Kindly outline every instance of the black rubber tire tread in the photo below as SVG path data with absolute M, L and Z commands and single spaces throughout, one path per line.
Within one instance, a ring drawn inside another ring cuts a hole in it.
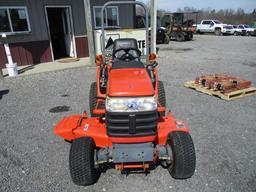
M 196 165 L 196 158 L 194 145 L 191 137 L 189 133 L 179 131 L 175 132 L 169 133 L 168 142 L 171 146 L 173 154 L 173 165 L 168 170 L 172 177 L 176 179 L 185 179 L 189 178 L 194 174 Z
M 164 85 L 162 81 L 158 81 L 158 101 L 162 107 L 166 107 L 166 97 Z M 165 114 L 166 113 L 162 112 L 158 114 L 160 114 L 160 116 L 164 116 Z
M 214 32 L 216 36 L 221 36 L 222 34 L 221 29 L 215 29 L 215 32 Z
M 95 82 L 91 83 L 89 95 L 89 104 L 91 117 L 99 117 L 99 115 L 97 115 L 93 114 L 93 110 L 95 109 L 97 102 L 97 84 L 98 83 Z
M 180 33 L 176 35 L 176 40 L 179 42 L 185 41 L 185 37 L 183 33 Z
M 91 185 L 97 182 L 100 176 L 100 171 L 94 168 L 94 151 L 95 145 L 93 139 L 88 137 L 83 137 L 74 140 L 71 145 L 69 160 L 69 165 L 71 177 L 73 181 L 76 185 L 80 185 L 84 186 Z
M 185 37 L 185 41 L 189 41 L 190 40 L 189 33 L 186 33 Z
M 190 42 L 193 38 L 193 33 L 189 33 L 188 36 L 189 37 L 188 39 Z

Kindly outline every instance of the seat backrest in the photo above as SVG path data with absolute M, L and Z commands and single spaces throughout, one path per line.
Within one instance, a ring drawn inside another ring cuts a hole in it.
M 117 50 L 118 49 L 124 49 L 131 48 L 138 49 L 137 40 L 133 38 L 119 38 L 121 39 L 116 39 L 114 42 L 113 51 Z
M 139 50 L 138 48 L 138 44 L 136 39 L 132 38 L 123 38 L 119 39 L 116 39 L 114 42 L 113 49 L 113 53 L 117 50 L 120 49 L 128 49 L 130 48 Z M 113 55 L 113 59 L 114 57 L 119 59 L 124 53 L 124 51 L 119 51 L 121 52 L 118 52 L 114 55 Z M 137 52 L 133 50 L 131 50 L 131 52 L 135 57 L 139 57 L 138 52 Z

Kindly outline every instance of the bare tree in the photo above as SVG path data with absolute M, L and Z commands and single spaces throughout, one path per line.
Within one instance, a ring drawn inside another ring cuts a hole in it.
M 178 7 L 177 12 L 193 12 L 197 11 L 199 12 L 198 17 L 198 23 L 200 20 L 207 19 L 217 19 L 225 23 L 230 24 L 244 24 L 255 25 L 256 27 L 256 8 L 250 13 L 245 12 L 243 8 L 238 8 L 237 10 L 231 9 L 222 9 L 218 10 L 210 8 L 210 7 L 203 9 L 197 9 L 193 7 L 186 6 L 183 8 L 179 8 Z M 140 6 L 136 6 L 136 15 L 144 15 L 144 10 Z M 162 9 L 157 11 L 157 15 L 161 17 L 164 13 L 169 11 L 167 11 Z M 150 8 L 150 2 L 148 2 L 146 7 Z
M 209 8 L 203 9 L 197 9 L 193 7 L 187 7 L 187 6 L 182 9 L 180 8 L 177 9 L 178 12 L 185 11 L 199 11 L 200 13 L 198 16 L 198 20 L 209 19 L 217 19 L 225 23 L 232 24 L 240 24 L 240 23 L 253 25 L 254 23 L 256 26 L 256 7 L 251 13 L 247 13 L 241 8 L 236 9 L 238 10 L 230 9 L 221 9 L 217 11 L 214 9 Z

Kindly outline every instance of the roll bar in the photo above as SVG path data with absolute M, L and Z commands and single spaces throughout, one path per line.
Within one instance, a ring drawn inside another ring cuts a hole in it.
M 101 42 L 102 49 L 103 63 L 106 63 L 106 59 L 105 54 L 106 56 L 105 49 L 105 34 L 104 17 L 104 11 L 107 7 L 107 6 L 116 4 L 121 5 L 126 4 L 139 5 L 144 8 L 145 12 L 146 20 L 146 64 L 149 64 L 149 31 L 148 26 L 149 28 L 149 23 L 148 18 L 149 12 L 145 4 L 141 2 L 135 1 L 111 1 L 104 4 L 101 10 L 101 27 L 102 35 L 101 39 L 102 43 Z

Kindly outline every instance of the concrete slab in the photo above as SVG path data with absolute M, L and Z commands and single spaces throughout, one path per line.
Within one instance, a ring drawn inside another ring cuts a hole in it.
M 69 57 L 69 59 L 68 61 L 68 58 L 65 62 L 65 59 L 57 60 L 53 62 L 37 64 L 38 65 L 33 65 L 19 66 L 18 69 L 19 74 L 15 77 L 21 76 L 35 74 L 48 72 L 62 70 L 82 67 L 91 66 L 91 64 L 89 60 L 89 58 L 82 58 L 75 60 L 76 59 L 72 60 L 72 62 Z M 2 70 L 3 72 L 3 76 L 6 78 L 11 78 L 13 77 L 9 77 L 6 67 Z

